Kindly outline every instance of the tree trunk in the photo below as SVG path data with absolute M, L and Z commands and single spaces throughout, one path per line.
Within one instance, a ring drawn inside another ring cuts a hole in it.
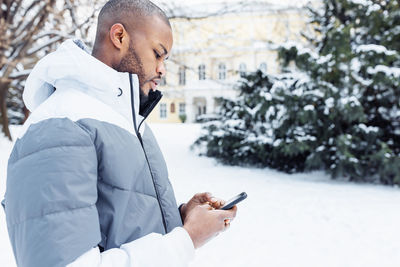
M 6 137 L 8 137 L 11 142 L 12 140 L 11 134 L 9 128 L 7 109 L 6 102 L 7 91 L 8 92 L 9 83 L 2 83 L 4 84 L 0 84 L 0 107 L 1 119 L 2 130 Z

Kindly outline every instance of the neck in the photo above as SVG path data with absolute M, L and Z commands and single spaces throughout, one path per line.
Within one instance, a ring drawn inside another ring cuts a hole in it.
M 112 54 L 110 53 L 106 53 L 104 52 L 104 48 L 96 44 L 96 41 L 92 51 L 92 56 L 96 58 L 98 60 L 109 66 L 109 67 L 113 68 L 113 66 L 112 59 L 108 56 L 106 56 Z

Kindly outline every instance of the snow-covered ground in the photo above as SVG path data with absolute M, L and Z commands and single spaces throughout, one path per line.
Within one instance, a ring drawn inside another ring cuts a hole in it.
M 238 205 L 238 213 L 229 230 L 223 233 L 197 251 L 195 260 L 190 267 L 210 266 L 233 267 L 251 266 L 286 267 L 400 267 L 400 189 L 373 185 L 362 185 L 329 180 L 327 176 L 319 172 L 310 174 L 288 175 L 265 169 L 259 169 L 224 166 L 217 164 L 213 159 L 198 157 L 190 151 L 189 147 L 199 133 L 199 125 L 167 124 L 150 125 L 157 137 L 169 168 L 170 178 L 175 190 L 178 203 L 186 201 L 196 192 L 209 191 L 219 197 L 227 199 L 243 191 L 247 192 L 248 198 Z M 0 266 L 11 267 L 15 265 L 6 230 L 4 211 L 0 211 Z M 7 158 L 12 146 L 6 139 L 0 139 L 0 197 L 4 195 Z

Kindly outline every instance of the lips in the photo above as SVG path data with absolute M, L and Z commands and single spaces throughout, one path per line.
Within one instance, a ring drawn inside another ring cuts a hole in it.
M 151 80 L 151 87 L 154 91 L 157 87 L 158 85 L 158 82 L 154 80 Z

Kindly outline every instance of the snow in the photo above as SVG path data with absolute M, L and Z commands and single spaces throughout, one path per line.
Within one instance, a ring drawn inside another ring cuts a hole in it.
M 273 142 L 273 146 L 276 147 L 280 145 L 282 141 L 281 139 L 277 139 Z
M 213 159 L 196 156 L 189 148 L 201 130 L 200 125 L 192 124 L 151 124 L 165 157 L 178 203 L 185 202 L 197 192 L 210 191 L 216 196 L 228 199 L 243 191 L 247 192 L 248 198 L 238 205 L 238 213 L 229 230 L 218 236 L 196 252 L 196 258 L 189 267 L 218 266 L 240 267 L 244 266 L 259 267 L 269 266 L 274 267 L 374 267 L 378 266 L 391 267 L 400 267 L 400 227 L 400 198 L 399 189 L 377 185 L 355 184 L 342 181 L 332 181 L 322 172 L 288 175 L 271 170 L 218 165 Z M 15 267 L 14 261 L 6 232 L 4 212 L 0 211 L 0 266 Z M 0 194 L 4 195 L 5 185 L 6 161 L 12 145 L 4 138 L 0 138 Z M 12 128 L 15 135 L 19 128 Z
M 373 3 L 369 0 L 352 0 L 348 1 L 351 2 L 355 4 L 357 4 L 365 6 L 369 6 Z
M 364 132 L 368 134 L 368 133 L 373 132 L 377 133 L 379 132 L 379 128 L 378 127 L 368 126 L 364 125 L 366 124 L 359 124 L 358 127 L 364 131 Z
M 355 106 L 359 106 L 361 105 L 358 99 L 354 96 L 350 96 L 348 97 L 343 97 L 340 99 L 340 103 L 343 105 L 347 105 L 348 104 L 353 107 Z
M 392 50 L 388 50 L 385 46 L 372 44 L 367 44 L 369 45 L 360 45 L 355 48 L 356 53 L 365 52 L 374 52 L 378 54 L 384 54 L 388 56 L 396 55 L 397 53 L 396 51 Z
M 298 55 L 309 54 L 313 59 L 318 60 L 321 62 L 325 62 L 329 61 L 330 57 L 329 55 L 319 58 L 319 55 L 314 51 L 309 48 L 305 47 L 304 48 L 302 44 L 292 41 L 287 41 L 280 46 L 283 48 L 289 50 L 294 47 L 295 48 L 296 48 Z
M 380 72 L 381 72 L 386 76 L 393 76 L 396 78 L 400 77 L 400 68 L 396 67 L 390 67 L 383 65 L 378 65 L 373 68 L 374 67 L 368 67 L 367 72 L 370 74 L 376 74 Z
M 324 96 L 324 92 L 323 92 L 320 90 L 312 90 L 305 92 L 304 95 L 313 95 L 319 98 L 323 98 Z
M 15 78 L 22 76 L 28 76 L 32 70 L 33 69 L 26 69 L 28 70 L 14 71 L 15 72 L 11 73 L 10 78 L 14 79 Z
M 351 75 L 356 81 L 365 86 L 370 86 L 373 82 L 373 80 L 367 80 L 360 76 L 358 73 L 360 70 L 362 65 L 358 58 L 356 57 L 352 59 L 350 65 L 351 63 Z
M 304 105 L 304 110 L 307 111 L 314 111 L 315 107 L 314 109 L 314 105 L 306 105 L 305 107 Z
M 272 100 L 272 96 L 271 93 L 267 92 L 264 92 L 264 91 L 260 93 L 260 96 L 264 97 L 267 101 L 271 101 Z
M 332 60 L 333 56 L 332 54 L 329 54 L 325 56 L 320 56 L 316 62 L 316 64 L 321 65 L 327 63 Z
M 381 9 L 379 5 L 375 3 L 375 4 L 369 6 L 368 9 L 367 13 L 365 14 L 368 16 L 373 12 L 379 11 Z
M 228 127 L 233 128 L 237 127 L 241 127 L 241 126 L 243 123 L 243 121 L 238 119 L 229 119 L 231 120 L 227 120 L 225 123 Z
M 247 111 L 253 118 L 255 115 L 259 110 L 262 106 L 264 104 L 260 103 L 258 104 L 252 109 L 251 109 L 247 107 L 246 108 Z
M 330 97 L 325 100 L 325 104 L 328 109 L 333 108 L 334 106 L 335 101 L 333 97 Z
M 28 50 L 26 54 L 31 55 L 49 46 L 54 43 L 61 41 L 64 37 L 65 39 L 69 38 L 73 38 L 73 35 L 68 35 L 64 33 L 60 32 L 58 35 L 45 41 L 41 41 L 33 47 Z M 48 33 L 44 33 L 45 36 Z
M 349 161 L 353 163 L 358 163 L 359 162 L 358 159 L 354 158 L 350 158 Z
M 305 136 L 296 136 L 296 140 L 301 142 L 310 141 L 314 142 L 318 139 L 314 136 L 307 135 Z

